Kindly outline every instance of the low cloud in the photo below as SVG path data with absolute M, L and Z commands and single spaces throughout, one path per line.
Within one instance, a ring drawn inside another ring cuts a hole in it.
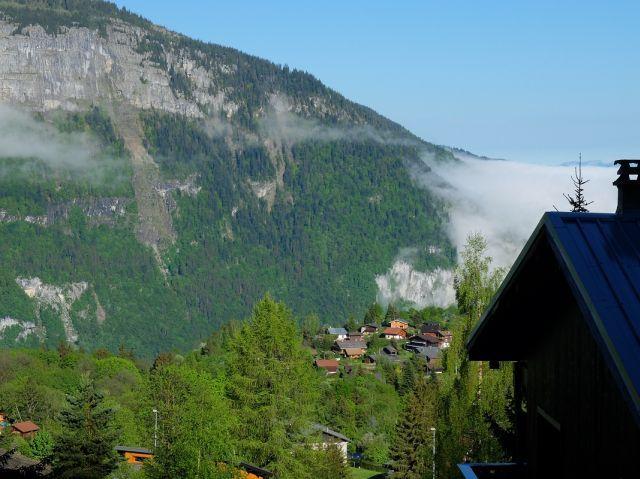
M 457 163 L 435 163 L 425 160 L 433 172 L 417 176 L 420 182 L 446 200 L 450 205 L 449 235 L 459 251 L 463 248 L 469 234 L 479 231 L 488 241 L 490 255 L 494 258 L 496 266 L 510 267 L 545 211 L 554 211 L 554 206 L 561 211 L 566 211 L 570 208 L 562 193 L 574 193 L 571 177 L 574 173 L 574 166 L 547 166 L 497 160 L 481 160 L 462 155 Z M 595 202 L 589 206 L 591 212 L 611 212 L 615 210 L 617 198 L 617 190 L 612 184 L 616 177 L 616 170 L 612 167 L 583 166 L 583 176 L 590 180 L 585 187 L 586 199 Z
M 43 121 L 36 120 L 29 114 L 6 105 L 0 105 L 0 156 L 18 158 L 36 158 L 55 168 L 83 169 L 88 167 L 99 151 L 99 147 L 94 139 L 86 133 L 63 133 L 59 131 L 52 125 Z

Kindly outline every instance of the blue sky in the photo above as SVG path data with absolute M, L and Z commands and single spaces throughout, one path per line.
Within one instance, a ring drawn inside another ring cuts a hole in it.
M 120 0 L 116 3 L 169 28 L 205 41 L 227 45 L 273 61 L 308 71 L 346 97 L 373 108 L 429 141 L 464 148 L 479 154 L 536 163 L 559 163 L 576 159 L 579 151 L 586 161 L 610 161 L 622 157 L 640 157 L 640 1 L 509 1 L 353 0 L 310 2 L 282 0 L 234 0 L 224 1 L 184 0 Z

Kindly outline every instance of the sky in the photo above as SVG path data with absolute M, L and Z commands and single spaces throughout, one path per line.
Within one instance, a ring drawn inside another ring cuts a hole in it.
M 576 160 L 580 152 L 585 162 L 611 162 L 618 158 L 640 158 L 640 1 L 553 1 L 365 0 L 306 2 L 287 0 L 233 0 L 221 1 L 187 0 L 120 0 L 116 3 L 171 29 L 201 40 L 230 46 L 251 54 L 307 71 L 350 99 L 370 107 L 430 142 L 463 148 L 477 154 L 531 163 L 558 164 Z

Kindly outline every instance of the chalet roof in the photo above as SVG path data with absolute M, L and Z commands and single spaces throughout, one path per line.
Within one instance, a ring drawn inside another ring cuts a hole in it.
M 363 348 L 345 348 L 344 350 L 347 355 L 350 356 L 355 356 L 363 354 L 364 351 Z
M 383 334 L 388 335 L 404 335 L 406 334 L 405 330 L 404 330 L 400 328 L 388 327 L 383 332 Z
M 322 433 L 323 434 L 331 436 L 341 440 L 342 441 L 351 442 L 350 439 L 343 435 L 337 432 L 332 430 L 327 427 L 317 423 L 315 423 L 311 426 L 313 431 L 318 431 Z
M 340 349 L 344 350 L 345 349 L 366 349 L 367 345 L 365 341 L 359 340 L 346 340 L 342 341 L 336 341 L 336 343 Z
M 440 358 L 441 354 L 441 350 L 439 348 L 432 346 L 413 346 L 411 349 L 419 355 L 424 357 L 428 359 L 428 360 Z
M 36 432 L 41 428 L 34 423 L 30 421 L 24 421 L 22 422 L 17 422 L 12 424 L 13 429 L 23 434 L 29 433 L 32 432 Z
M 426 342 L 432 344 L 436 344 L 440 343 L 440 341 L 436 336 L 425 333 L 423 335 L 422 333 L 410 337 L 408 341 L 414 341 L 418 340 Z
M 390 345 L 388 345 L 383 347 L 383 352 L 387 354 L 397 354 L 397 349 Z
M 0 464 L 0 472 L 19 471 L 23 473 L 30 471 L 34 471 L 35 475 L 31 477 L 36 477 L 38 471 L 42 466 L 41 461 L 29 458 L 17 452 L 15 452 L 9 456 L 4 464 Z M 0 457 L 8 451 L 5 449 L 0 449 Z M 46 467 L 42 474 L 43 476 L 48 472 Z M 24 477 L 29 477 L 25 473 Z
M 640 215 L 631 215 L 550 212 L 545 214 L 513 266 L 488 309 L 468 339 L 467 346 L 471 359 L 517 360 L 518 350 L 491 351 L 491 333 L 498 328 L 518 328 L 516 315 L 505 313 L 511 307 L 510 298 L 517 290 L 513 285 L 538 273 L 542 258 L 556 265 L 568 285 L 606 362 L 637 420 L 640 421 L 640 368 L 637 363 L 640 356 Z M 526 310 L 528 304 L 518 304 L 520 310 Z
M 316 359 L 315 364 L 319 367 L 323 368 L 328 367 L 336 367 L 336 369 L 339 365 L 339 361 L 335 359 Z
M 273 476 L 273 472 L 263 468 L 258 467 L 254 465 L 244 462 L 240 462 L 239 467 L 248 473 L 254 474 L 260 477 L 267 478 Z
M 327 329 L 329 335 L 347 335 L 347 332 L 345 328 L 335 328 L 331 327 Z
M 118 445 L 114 447 L 114 451 L 121 452 L 137 453 L 142 454 L 153 454 L 153 451 L 143 448 L 124 446 L 120 446 Z
M 434 332 L 438 332 L 442 330 L 442 328 L 440 324 L 433 322 L 430 322 L 422 324 L 420 329 L 421 333 Z

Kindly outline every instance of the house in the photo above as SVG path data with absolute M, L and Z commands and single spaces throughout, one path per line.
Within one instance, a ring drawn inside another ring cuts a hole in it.
M 364 334 L 358 331 L 356 332 L 349 332 L 348 335 L 348 339 L 351 341 L 364 341 Z
M 2 461 L 0 461 L 0 477 L 3 479 L 20 479 L 31 478 L 50 477 L 51 471 L 51 466 L 41 461 L 27 457 L 16 451 L 6 456 L 7 450 L 0 448 L 0 457 L 2 457 Z
M 420 328 L 420 333 L 432 333 L 441 331 L 441 325 L 438 323 L 432 322 L 428 322 L 423 324 L 422 324 Z
M 337 340 L 334 345 L 334 349 L 335 349 L 343 353 L 345 349 L 361 349 L 364 353 L 367 348 L 367 343 L 361 340 L 357 341 L 346 340 L 340 341 Z
M 371 334 L 375 334 L 378 330 L 379 329 L 379 325 L 375 324 L 366 324 L 360 328 L 360 332 L 364 334 L 365 335 Z
M 364 363 L 368 365 L 375 365 L 375 364 L 377 360 L 375 355 L 373 354 L 369 354 L 364 357 L 363 362 Z
M 12 423 L 11 428 L 13 433 L 27 439 L 33 438 L 40 429 L 36 424 L 30 421 L 25 421 L 21 422 Z
M 398 340 L 405 339 L 407 335 L 406 330 L 399 328 L 391 327 L 387 327 L 383 332 L 384 337 L 387 339 L 396 339 Z
M 545 213 L 485 313 L 466 342 L 470 360 L 489 361 L 490 367 L 499 367 L 499 361 L 513 362 L 517 447 L 515 461 L 518 465 L 501 465 L 505 477 L 515 477 L 517 467 L 525 469 L 521 476 L 533 479 L 553 477 L 592 477 L 625 478 L 638 477 L 637 455 L 640 450 L 640 197 L 640 160 L 620 160 L 619 179 L 614 183 L 618 188 L 618 207 L 615 214 L 549 212 Z M 460 467 L 467 478 L 483 477 L 488 469 L 496 469 L 495 465 L 465 464 Z
M 328 328 L 327 329 L 327 334 L 337 336 L 336 340 L 343 340 L 347 339 L 348 335 L 348 334 L 345 328 L 336 328 L 330 327 Z
M 433 346 L 428 346 L 424 347 L 420 346 L 413 347 L 411 350 L 427 362 L 427 366 L 430 372 L 437 373 L 442 373 L 443 370 L 441 356 L 441 349 L 437 347 Z
M 404 330 L 406 330 L 410 327 L 408 322 L 401 319 L 394 319 L 390 321 L 389 326 L 392 328 L 396 328 Z
M 439 347 L 441 343 L 441 340 L 437 338 L 434 334 L 430 333 L 423 333 L 409 337 L 409 342 L 405 345 L 405 349 L 411 350 L 417 347 L 425 347 L 432 346 Z
M 345 348 L 341 351 L 345 356 L 346 357 L 353 359 L 357 359 L 361 357 L 365 354 L 366 350 L 367 349 L 359 348 Z
M 315 365 L 317 368 L 325 370 L 327 375 L 332 375 L 338 372 L 339 365 L 339 361 L 334 359 L 315 359 Z
M 274 473 L 266 469 L 258 467 L 248 463 L 242 462 L 239 465 L 241 479 L 267 479 L 273 476 Z
M 347 453 L 348 443 L 351 442 L 347 437 L 320 424 L 312 424 L 310 433 L 314 435 L 320 435 L 320 442 L 312 443 L 312 447 L 315 449 L 325 449 L 330 446 L 335 446 L 342 454 L 346 462 L 347 458 Z
M 146 461 L 154 457 L 154 455 L 152 451 L 148 449 L 142 448 L 123 446 L 115 446 L 115 450 L 121 458 L 125 461 L 130 464 L 135 464 L 140 465 Z
M 390 345 L 388 345 L 382 348 L 383 355 L 384 354 L 390 356 L 396 356 L 399 354 L 398 353 L 397 349 Z

